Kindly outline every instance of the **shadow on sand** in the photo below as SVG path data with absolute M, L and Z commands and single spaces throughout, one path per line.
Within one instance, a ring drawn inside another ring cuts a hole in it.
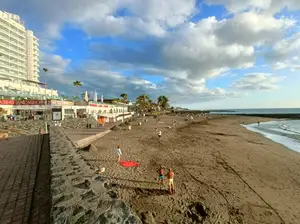
M 169 193 L 170 192 L 166 189 L 158 189 L 144 188 L 129 186 L 124 185 L 120 185 L 120 187 L 125 189 L 134 190 L 136 194 L 143 197 L 156 196 L 168 195 Z
M 157 185 L 157 182 L 146 181 L 136 180 L 127 179 L 114 177 L 106 177 L 109 179 L 113 180 L 126 181 L 134 183 L 141 183 L 152 184 Z

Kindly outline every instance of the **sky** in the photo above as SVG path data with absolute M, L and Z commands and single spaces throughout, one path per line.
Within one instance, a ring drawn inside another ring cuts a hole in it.
M 0 0 L 0 10 L 20 15 L 25 22 L 27 28 L 33 30 L 40 41 L 40 68 L 47 68 L 48 87 L 58 89 L 60 94 L 74 96 L 76 91 L 72 84 L 76 79 L 84 84 L 78 91 L 96 92 L 105 98 L 118 97 L 122 93 L 127 93 L 129 98 L 134 101 L 137 96 L 145 93 L 155 100 L 160 94 L 168 97 L 171 105 L 186 107 L 192 109 L 227 109 L 250 108 L 300 108 L 300 0 L 150 0 L 21 0 Z M 40 79 L 44 80 L 44 74 L 40 70 Z

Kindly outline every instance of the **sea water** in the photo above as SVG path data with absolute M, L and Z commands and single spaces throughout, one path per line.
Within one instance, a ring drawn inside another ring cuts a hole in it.
M 282 120 L 278 121 L 274 121 L 266 122 L 259 123 L 261 124 L 256 123 L 248 125 L 241 125 L 247 128 L 249 130 L 260 133 L 266 137 L 271 139 L 276 142 L 286 146 L 287 147 L 291 149 L 300 153 L 300 120 Z
M 262 109 L 239 109 L 221 110 L 210 110 L 210 114 L 300 114 L 300 108 L 264 108 Z

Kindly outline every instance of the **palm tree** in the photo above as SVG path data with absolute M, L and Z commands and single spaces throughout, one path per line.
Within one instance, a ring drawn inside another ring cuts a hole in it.
M 149 109 L 150 105 L 150 100 L 151 100 L 149 96 L 146 94 L 141 94 L 143 95 L 138 96 L 136 100 L 136 102 L 138 106 L 139 110 L 143 110 L 144 111 Z
M 119 96 L 123 98 L 122 101 L 123 99 L 123 103 L 127 103 L 128 97 L 129 96 L 125 93 L 123 93 Z
M 82 82 L 80 81 L 75 81 L 74 80 L 73 85 L 76 89 L 76 95 L 78 98 L 78 88 L 82 86 Z
M 168 105 L 169 99 L 165 96 L 162 95 L 158 97 L 157 101 L 159 106 L 164 110 L 169 107 L 169 103 Z
M 79 97 L 77 96 L 73 96 L 73 100 L 76 101 L 80 100 L 79 99 Z
M 69 97 L 65 95 L 61 95 L 61 97 L 63 100 L 67 100 L 68 98 Z

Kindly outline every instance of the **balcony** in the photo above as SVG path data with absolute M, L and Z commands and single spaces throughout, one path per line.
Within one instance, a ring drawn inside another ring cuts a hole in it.
M 6 63 L 0 62 L 0 68 L 4 69 L 8 69 L 11 67 Z
M 0 29 L 0 32 L 1 36 L 0 34 L 1 40 L 8 42 L 6 43 L 9 43 L 10 42 L 9 35 L 4 32 Z
M 18 30 L 12 29 L 11 27 L 10 32 L 12 34 L 14 34 L 10 36 L 16 35 L 14 36 L 16 36 L 20 39 L 25 39 L 25 34 L 24 33 L 22 34 L 19 33 Z
M 7 50 L 9 51 L 9 45 L 4 43 L 1 41 L 0 42 L 0 46 L 1 46 Z

